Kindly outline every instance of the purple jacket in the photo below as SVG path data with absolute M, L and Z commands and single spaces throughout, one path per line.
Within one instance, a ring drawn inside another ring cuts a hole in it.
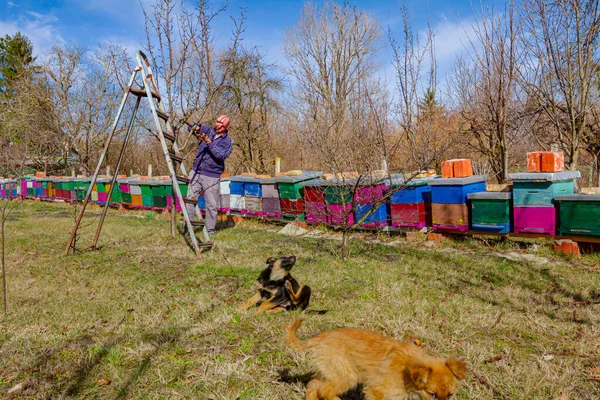
M 198 124 L 200 131 L 208 136 L 211 141 L 208 145 L 204 142 L 200 142 L 192 169 L 192 170 L 201 175 L 212 177 L 220 177 L 224 170 L 225 164 L 225 159 L 232 153 L 232 142 L 227 132 L 218 137 L 213 127 L 206 125 L 202 125 Z

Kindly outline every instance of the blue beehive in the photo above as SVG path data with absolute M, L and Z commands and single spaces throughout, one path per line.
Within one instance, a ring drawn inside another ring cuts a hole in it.
M 374 212 L 361 223 L 361 225 L 368 226 L 383 226 L 387 225 L 387 209 L 386 204 L 381 204 Z M 355 216 L 357 222 L 365 215 L 371 211 L 374 206 L 367 204 L 357 204 L 355 210 Z
M 235 195 L 244 195 L 244 185 L 246 183 L 240 180 L 237 180 L 243 178 L 241 177 L 230 177 L 230 194 Z
M 262 190 L 260 182 L 260 180 L 255 178 L 247 178 L 247 181 L 244 182 L 244 195 L 247 196 L 258 197 L 262 197 Z
M 431 202 L 431 187 L 424 181 L 419 181 L 417 182 L 412 182 L 407 184 L 404 188 L 397 191 L 390 196 L 390 204 L 411 204 L 425 202 Z
M 467 204 L 467 196 L 469 193 L 484 192 L 486 191 L 486 185 L 487 175 L 478 175 L 464 178 L 444 178 L 431 180 L 429 183 L 432 187 L 431 192 L 432 203 L 441 204 Z

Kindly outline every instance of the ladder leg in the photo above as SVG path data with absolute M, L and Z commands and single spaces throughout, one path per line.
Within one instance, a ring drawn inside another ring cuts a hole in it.
M 73 241 L 77 232 L 86 208 L 88 202 L 90 198 L 93 187 L 96 182 L 98 174 L 115 132 L 118 123 L 121 117 L 129 92 L 125 91 L 119 108 L 110 132 L 105 144 L 105 146 L 99 160 L 91 182 L 87 192 L 79 214 L 77 218 L 64 253 L 66 256 L 73 245 Z M 131 87 L 137 73 L 140 69 L 136 67 L 131 76 L 128 87 Z
M 112 178 L 109 191 L 107 195 L 107 200 L 104 206 L 96 232 L 91 248 L 95 249 L 97 245 L 103 224 L 110 202 L 116 181 L 118 173 L 125 151 L 129 138 L 130 138 L 134 120 L 140 103 L 141 98 L 138 97 L 131 116 L 126 133 L 123 144 L 121 147 L 120 153 L 117 161 L 114 174 Z
M 170 214 L 170 225 L 171 237 L 174 238 L 176 234 L 176 202 L 175 204 L 176 199 L 176 195 L 174 190 L 172 189 L 171 193 L 172 203 L 171 201 Z

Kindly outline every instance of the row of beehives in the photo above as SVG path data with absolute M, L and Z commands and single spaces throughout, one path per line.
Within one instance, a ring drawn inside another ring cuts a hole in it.
M 534 172 L 511 174 L 512 192 L 486 192 L 486 176 L 471 176 L 464 178 L 442 178 L 406 179 L 400 174 L 379 178 L 322 179 L 320 172 L 307 171 L 301 175 L 266 178 L 236 176 L 221 179 L 219 210 L 289 220 L 295 219 L 337 226 L 358 223 L 363 226 L 380 227 L 388 226 L 421 228 L 429 226 L 435 230 L 463 232 L 471 230 L 500 233 L 529 233 L 594 236 L 600 235 L 600 196 L 574 194 L 574 180 L 580 176 L 578 172 L 566 171 L 551 173 Z M 0 197 L 18 197 L 82 202 L 90 188 L 91 178 L 45 178 L 28 177 L 18 180 L 0 180 Z M 171 183 L 170 179 L 146 179 L 142 177 L 118 179 L 111 196 L 110 204 L 143 209 L 169 209 L 173 202 Z M 111 180 L 105 177 L 98 179 L 91 189 L 90 201 L 100 204 L 107 203 Z M 200 209 L 206 208 L 202 196 L 198 202 Z M 183 194 L 187 195 L 187 186 L 180 185 Z

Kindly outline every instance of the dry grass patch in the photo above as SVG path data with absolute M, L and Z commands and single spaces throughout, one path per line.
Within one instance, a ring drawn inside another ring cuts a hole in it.
M 62 255 L 74 219 L 70 205 L 28 204 L 8 224 L 9 315 L 0 319 L 0 397 L 21 382 L 24 388 L 13 398 L 106 398 L 301 399 L 311 372 L 310 361 L 285 349 L 282 344 L 283 326 L 299 316 L 307 320 L 298 334 L 305 336 L 342 326 L 365 327 L 399 339 L 417 337 L 430 352 L 465 357 L 471 370 L 487 381 L 487 385 L 470 373 L 456 398 L 483 399 L 500 398 L 493 390 L 511 399 L 597 399 L 600 395 L 600 383 L 589 378 L 600 375 L 600 280 L 595 255 L 579 261 L 554 256 L 548 264 L 510 261 L 490 253 L 508 251 L 527 252 L 513 244 L 482 244 L 478 241 L 442 244 L 442 249 L 425 249 L 421 243 L 401 241 L 402 247 L 375 246 L 362 241 L 352 242 L 350 261 L 339 260 L 336 241 L 281 236 L 250 222 L 219 232 L 215 248 L 198 261 L 180 238 L 170 239 L 167 219 L 146 213 L 123 216 L 110 212 L 101 237 L 102 250 L 67 256 Z M 237 312 L 236 308 L 255 292 L 253 283 L 269 256 L 297 254 L 294 277 L 313 288 L 311 310 L 328 310 L 325 315 L 299 313 L 253 316 L 251 312 Z M 89 245 L 94 230 L 90 226 L 79 244 Z M 355 393 L 345 398 L 358 398 Z

